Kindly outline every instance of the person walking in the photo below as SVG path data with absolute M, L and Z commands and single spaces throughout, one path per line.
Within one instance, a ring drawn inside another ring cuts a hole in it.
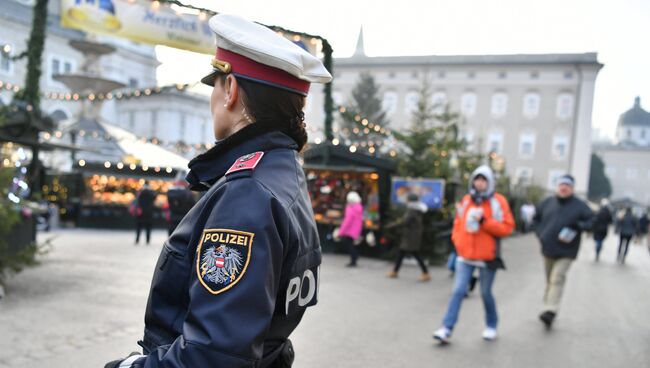
M 629 248 L 629 244 L 631 240 L 634 236 L 638 234 L 638 222 L 632 212 L 631 208 L 627 207 L 624 211 L 622 217 L 617 221 L 616 228 L 617 233 L 619 233 L 619 245 L 617 255 L 617 261 L 624 265 Z
M 210 74 L 200 80 L 212 88 L 210 106 L 216 143 L 212 148 L 191 160 L 187 177 L 191 190 L 206 192 L 165 242 L 155 268 L 146 310 L 142 353 L 109 362 L 104 368 L 163 368 L 243 367 L 280 368 L 291 367 L 295 352 L 288 337 L 299 324 L 307 309 L 317 303 L 321 258 L 319 238 L 299 153 L 307 142 L 303 110 L 311 82 L 327 83 L 333 79 L 320 60 L 296 44 L 266 27 L 233 15 L 219 14 L 210 19 L 207 25 L 216 35 L 217 49 Z M 148 268 L 148 260 L 142 264 Z
M 593 226 L 593 236 L 595 244 L 595 261 L 598 262 L 599 260 L 604 241 L 607 236 L 609 227 L 612 223 L 612 217 L 611 213 L 609 209 L 609 201 L 606 199 L 602 199 L 601 202 L 600 208 L 596 214 L 594 219 Z
M 401 219 L 394 223 L 386 226 L 387 228 L 402 227 L 402 233 L 399 245 L 398 255 L 393 270 L 388 273 L 388 278 L 397 278 L 404 257 L 408 254 L 412 255 L 418 263 L 422 272 L 419 278 L 421 282 L 429 281 L 431 278 L 426 265 L 419 254 L 422 245 L 423 225 L 423 216 L 428 210 L 427 205 L 419 200 L 419 198 L 415 193 L 410 193 L 407 197 L 407 209 L 404 215 Z
M 168 222 L 168 235 L 171 235 L 182 219 L 189 211 L 195 203 L 194 195 L 192 193 L 187 187 L 187 182 L 182 180 L 178 180 L 173 187 L 170 188 L 167 193 L 169 217 Z
M 592 228 L 593 222 L 593 213 L 586 203 L 575 196 L 574 191 L 575 179 L 568 174 L 558 178 L 555 196 L 547 198 L 537 205 L 535 220 L 535 232 L 540 242 L 545 268 L 546 287 L 544 292 L 542 313 L 538 316 L 547 328 L 551 328 L 558 312 L 569 268 L 577 256 L 579 250 L 581 238 L 581 232 Z
M 520 210 L 520 214 L 522 222 L 522 233 L 528 233 L 531 228 L 533 223 L 533 219 L 535 215 L 535 206 L 529 201 L 521 206 Z
M 434 332 L 433 338 L 444 344 L 449 343 L 453 329 L 458 320 L 461 304 L 467 292 L 474 269 L 479 268 L 480 289 L 485 311 L 486 327 L 483 332 L 483 338 L 487 340 L 494 340 L 497 336 L 498 316 L 495 299 L 492 293 L 492 287 L 496 274 L 497 268 L 504 268 L 500 253 L 500 239 L 511 234 L 515 227 L 515 222 L 506 198 L 502 195 L 495 192 L 495 179 L 492 170 L 487 166 L 480 166 L 473 173 L 470 179 L 469 194 L 465 195 L 457 211 L 452 232 L 452 240 L 458 253 L 453 290 L 442 325 L 439 329 Z
M 150 245 L 150 239 L 153 222 L 153 215 L 155 207 L 154 205 L 156 196 L 156 194 L 149 185 L 148 181 L 145 181 L 143 187 L 137 195 L 137 205 L 139 209 L 137 212 L 136 223 L 136 234 L 135 245 L 139 243 L 141 232 L 144 228 L 146 236 L 146 244 Z
M 346 199 L 347 204 L 345 209 L 343 221 L 338 230 L 338 236 L 348 252 L 350 256 L 350 261 L 345 267 L 356 267 L 359 254 L 358 245 L 363 229 L 363 207 L 361 203 L 361 196 L 356 192 L 352 191 L 347 194 Z

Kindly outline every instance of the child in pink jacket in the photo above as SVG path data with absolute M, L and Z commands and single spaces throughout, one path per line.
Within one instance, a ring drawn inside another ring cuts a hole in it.
M 354 243 L 362 236 L 363 224 L 363 208 L 361 204 L 361 198 L 358 193 L 351 191 L 346 196 L 347 204 L 345 210 L 343 222 L 340 226 L 338 236 L 347 248 L 351 258 L 350 262 L 347 267 L 357 267 L 358 250 Z

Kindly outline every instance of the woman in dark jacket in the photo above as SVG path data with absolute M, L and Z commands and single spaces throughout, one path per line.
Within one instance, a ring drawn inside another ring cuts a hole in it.
M 317 303 L 321 256 L 318 234 L 299 154 L 307 142 L 303 110 L 311 82 L 330 82 L 331 76 L 320 60 L 289 40 L 263 26 L 232 15 L 219 14 L 211 18 L 208 25 L 215 32 L 218 48 L 212 63 L 213 71 L 201 81 L 212 87 L 210 105 L 216 142 L 211 149 L 190 161 L 187 179 L 192 190 L 205 192 L 164 243 L 153 277 L 144 319 L 143 354 L 109 362 L 104 368 L 197 368 L 210 367 L 249 368 L 291 367 L 294 353 L 288 337 L 300 322 L 307 308 Z
M 619 232 L 620 236 L 617 261 L 620 261 L 621 265 L 625 263 L 625 258 L 627 254 L 629 247 L 630 239 L 638 233 L 638 222 L 632 213 L 631 208 L 626 208 L 623 217 L 618 221 L 617 226 L 617 231 Z
M 608 207 L 608 202 L 605 198 L 601 203 L 601 208 L 597 213 L 594 220 L 593 229 L 593 235 L 595 243 L 596 258 L 595 259 L 598 263 L 600 254 L 604 240 L 607 236 L 609 226 L 612 222 L 612 216 L 610 211 Z
M 387 276 L 391 278 L 397 278 L 403 259 L 407 254 L 411 254 L 417 261 L 422 271 L 419 281 L 427 281 L 431 279 L 427 267 L 419 255 L 421 247 L 423 230 L 423 215 L 427 210 L 427 205 L 420 201 L 416 194 L 411 193 L 408 196 L 407 210 L 403 218 L 397 222 L 387 226 L 386 228 L 390 228 L 400 226 L 402 227 L 402 235 L 399 247 L 398 256 L 393 270 Z

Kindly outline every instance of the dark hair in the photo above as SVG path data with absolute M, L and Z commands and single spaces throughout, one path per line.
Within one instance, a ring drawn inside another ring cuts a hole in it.
M 272 125 L 280 131 L 288 135 L 297 143 L 299 152 L 307 142 L 308 136 L 305 128 L 303 108 L 305 103 L 305 97 L 296 93 L 241 78 L 237 78 L 238 85 L 241 87 L 242 95 L 242 101 L 247 111 L 257 124 Z M 225 75 L 221 75 L 218 79 L 223 83 L 225 80 Z

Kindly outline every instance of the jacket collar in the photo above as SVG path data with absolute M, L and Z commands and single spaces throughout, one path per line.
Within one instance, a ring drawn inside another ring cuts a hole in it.
M 257 122 L 242 129 L 224 140 L 217 142 L 215 146 L 191 160 L 188 165 L 190 170 L 186 177 L 192 191 L 205 191 L 224 175 L 237 159 L 247 154 L 259 151 L 267 151 L 278 148 L 284 148 L 297 150 L 298 146 L 292 138 L 272 127 L 273 123 L 263 123 Z

